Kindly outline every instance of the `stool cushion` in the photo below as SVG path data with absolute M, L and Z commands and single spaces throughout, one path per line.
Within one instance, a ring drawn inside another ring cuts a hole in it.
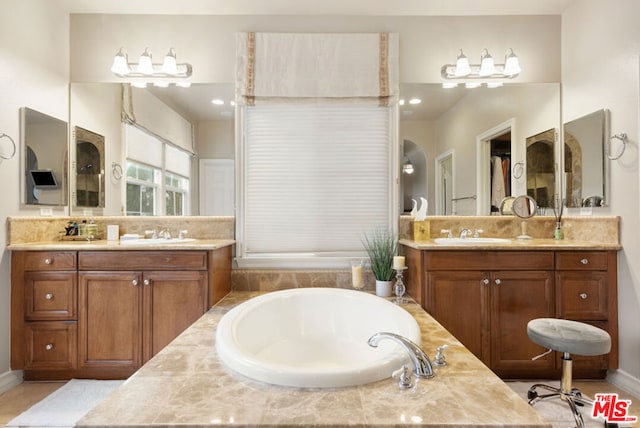
M 529 321 L 527 328 L 527 333 L 530 339 L 535 343 L 545 348 L 572 354 L 589 356 L 606 354 L 610 351 L 611 345 L 610 335 L 606 331 L 585 323 L 568 320 L 551 318 L 539 318 Z

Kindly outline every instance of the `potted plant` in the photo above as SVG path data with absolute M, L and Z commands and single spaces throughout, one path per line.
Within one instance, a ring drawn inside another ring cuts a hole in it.
M 380 296 L 387 297 L 391 295 L 391 282 L 396 272 L 392 269 L 393 262 L 393 258 L 396 254 L 398 246 L 398 236 L 388 229 L 377 229 L 372 233 L 364 236 L 362 240 L 363 245 L 369 257 L 372 271 L 376 280 L 376 294 Z

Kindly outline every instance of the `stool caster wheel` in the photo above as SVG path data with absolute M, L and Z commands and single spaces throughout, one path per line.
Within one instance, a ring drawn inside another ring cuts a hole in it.
M 538 397 L 538 395 L 537 391 L 533 390 L 529 390 L 527 393 L 527 398 L 530 400 L 532 400 Z

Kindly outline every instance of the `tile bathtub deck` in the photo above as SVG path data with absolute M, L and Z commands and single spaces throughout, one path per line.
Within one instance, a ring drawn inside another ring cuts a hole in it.
M 219 320 L 230 308 L 258 294 L 250 292 L 232 292 L 136 373 L 123 385 L 79 422 L 77 428 L 150 426 L 165 427 L 187 424 L 192 428 L 215 426 L 280 426 L 299 427 L 312 425 L 318 427 L 356 426 L 361 427 L 410 425 L 418 427 L 450 426 L 453 420 L 456 426 L 515 427 L 550 427 L 548 423 L 415 303 L 404 306 L 417 320 L 421 328 L 423 348 L 431 352 L 444 343 L 448 343 L 447 358 L 449 365 L 437 369 L 437 375 L 434 379 L 419 381 L 413 389 L 401 391 L 393 380 L 389 379 L 357 387 L 338 389 L 302 389 L 275 387 L 256 382 L 232 373 L 219 362 L 215 348 L 215 330 Z

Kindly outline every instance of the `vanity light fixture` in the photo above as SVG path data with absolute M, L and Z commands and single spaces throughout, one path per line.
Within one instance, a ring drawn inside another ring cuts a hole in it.
M 172 83 L 182 87 L 190 87 L 190 82 L 185 83 L 182 79 L 189 78 L 192 73 L 192 66 L 187 63 L 177 63 L 175 50 L 172 47 L 166 55 L 162 64 L 157 64 L 153 63 L 152 54 L 147 47 L 139 58 L 138 63 L 129 62 L 128 57 L 123 48 L 120 48 L 115 56 L 111 67 L 111 71 L 118 76 L 124 78 L 134 78 L 132 85 L 139 87 L 143 87 L 141 82 L 144 78 L 144 83 L 152 83 L 158 86 L 165 86 Z
M 408 174 L 410 175 L 414 173 L 414 167 L 409 159 L 407 159 L 407 162 L 403 164 L 402 170 L 403 168 L 403 173 Z
M 448 81 L 457 81 L 465 83 L 470 81 L 484 83 L 499 79 L 503 81 L 516 77 L 522 70 L 519 63 L 519 60 L 511 48 L 506 54 L 504 63 L 497 64 L 487 49 L 483 49 L 481 53 L 480 64 L 470 64 L 468 59 L 460 49 L 455 65 L 451 64 L 446 64 L 441 67 L 441 76 Z

